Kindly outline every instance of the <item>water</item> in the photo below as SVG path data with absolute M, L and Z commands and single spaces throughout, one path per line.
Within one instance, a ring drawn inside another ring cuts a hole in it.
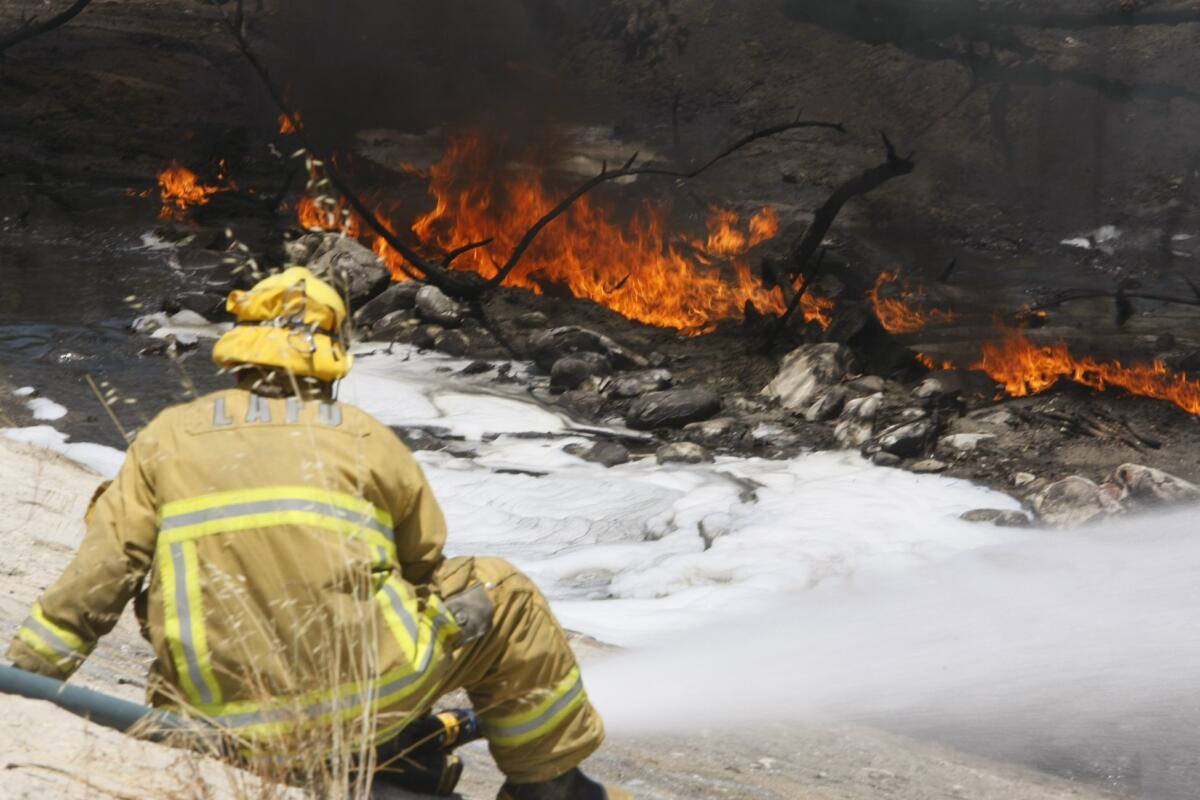
M 1022 539 L 872 581 L 780 596 L 769 611 L 691 634 L 664 638 L 657 646 L 613 657 L 588 669 L 588 689 L 613 732 L 646 734 L 757 726 L 770 719 L 816 725 L 836 720 L 862 722 L 1007 760 L 1104 783 L 1137 797 L 1181 800 L 1198 796 L 1200 756 L 1195 746 L 1200 707 L 1200 541 L 1195 536 L 1194 509 L 1074 533 L 1033 532 Z
M 13 387 L 32 385 L 74 411 L 62 425 L 74 438 L 116 446 L 124 442 L 87 386 L 85 376 L 116 385 L 127 397 L 136 396 L 140 404 L 123 409 L 130 427 L 142 424 L 161 407 L 183 399 L 185 393 L 178 369 L 164 358 L 138 358 L 138 352 L 148 341 L 127 331 L 129 322 L 143 310 L 132 308 L 124 299 L 133 295 L 150 310 L 156 310 L 162 299 L 176 293 L 183 283 L 182 276 L 170 264 L 170 252 L 140 248 L 144 224 L 137 227 L 105 227 L 101 231 L 83 226 L 41 229 L 37 232 L 0 231 L 0 382 Z M 216 386 L 203 348 L 182 363 L 202 388 Z M 190 369 L 189 360 L 206 365 Z

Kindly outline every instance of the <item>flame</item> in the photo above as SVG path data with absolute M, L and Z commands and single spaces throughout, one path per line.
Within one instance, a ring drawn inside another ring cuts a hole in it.
M 280 112 L 278 116 L 278 134 L 285 136 L 294 135 L 297 131 L 297 126 L 287 114 Z M 298 112 L 293 112 L 296 123 L 303 127 L 303 116 Z
M 952 371 L 956 369 L 955 363 L 950 360 L 943 360 L 939 365 L 930 355 L 920 352 L 914 353 L 916 360 L 931 370 L 935 370 Z
M 301 227 L 311 231 L 344 232 L 347 236 L 358 238 L 360 230 L 360 222 L 358 217 L 350 211 L 347 203 L 341 198 L 335 201 L 331 198 L 325 197 L 314 198 L 307 196 L 300 198 L 297 208 L 297 220 Z
M 182 219 L 187 209 L 192 206 L 206 205 L 211 195 L 225 190 L 220 187 L 202 185 L 195 173 L 173 161 L 170 166 L 159 172 L 158 177 L 162 207 L 159 216 L 163 220 Z
M 896 334 L 913 332 L 921 330 L 932 324 L 944 324 L 953 321 L 957 315 L 953 312 L 935 308 L 923 309 L 924 289 L 919 284 L 914 288 L 897 273 L 884 271 L 878 277 L 873 287 L 868 294 L 880 324 L 890 333 Z M 882 291 L 891 284 L 897 284 L 900 297 L 884 297 Z
M 736 211 L 711 208 L 704 240 L 669 235 L 666 221 L 669 210 L 644 201 L 624 225 L 585 195 L 561 219 L 546 227 L 505 281 L 507 285 L 524 287 L 540 295 L 551 285 L 565 286 L 575 297 L 593 300 L 631 319 L 696 335 L 712 330 L 721 319 L 740 318 L 749 302 L 763 313 L 781 314 L 786 307 L 779 289 L 764 289 L 743 257 L 753 248 L 779 234 L 779 215 L 772 207 L 758 210 L 744 223 Z M 536 170 L 493 170 L 499 160 L 497 150 L 476 133 L 452 138 L 442 159 L 429 170 L 429 192 L 435 202 L 432 210 L 417 217 L 409 227 L 426 250 L 447 251 L 490 238 L 491 244 L 459 256 L 453 268 L 473 271 L 488 279 L 497 274 L 523 234 L 560 200 Z M 301 224 L 308 228 L 335 229 L 340 209 L 319 208 L 313 200 L 298 207 Z M 805 319 L 829 327 L 833 300 L 805 294 L 801 308 Z M 379 236 L 368 242 L 401 280 L 400 257 Z M 403 228 L 381 208 L 377 213 L 395 231 Z
M 981 359 L 972 369 L 982 370 L 1003 386 L 1008 395 L 1019 397 L 1042 393 L 1064 379 L 1100 391 L 1114 387 L 1123 389 L 1133 394 L 1170 402 L 1193 415 L 1200 414 L 1200 381 L 1189 380 L 1186 375 L 1172 372 L 1161 361 L 1125 366 L 1119 361 L 1101 362 L 1089 357 L 1078 359 L 1072 357 L 1066 344 L 1038 345 L 1028 340 L 1020 330 L 1006 329 L 1001 342 L 984 344 Z

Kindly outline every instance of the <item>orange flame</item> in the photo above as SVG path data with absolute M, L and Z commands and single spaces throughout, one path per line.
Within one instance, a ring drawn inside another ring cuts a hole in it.
M 280 135 L 286 136 L 295 134 L 297 131 L 297 126 L 287 114 L 281 112 L 278 116 L 278 131 Z M 303 120 L 302 115 L 298 112 L 293 112 L 294 119 L 299 125 L 303 126 Z
M 944 360 L 939 364 L 930 355 L 916 351 L 915 356 L 916 360 L 931 370 L 935 370 L 952 371 L 956 369 L 954 362 L 950 360 Z
M 196 174 L 190 170 L 172 161 L 170 166 L 159 172 L 158 177 L 162 207 L 159 216 L 162 220 L 182 219 L 188 207 L 208 204 L 211 195 L 225 190 L 219 187 L 201 185 Z
M 541 294 L 550 283 L 564 286 L 576 297 L 592 300 L 632 319 L 694 335 L 712 330 L 720 320 L 741 317 L 748 302 L 764 313 L 783 313 L 785 306 L 780 291 L 764 289 L 742 256 L 779 233 L 779 214 L 772 208 L 760 209 L 744 225 L 736 212 L 713 208 L 707 223 L 708 237 L 701 242 L 667 234 L 667 210 L 643 202 L 624 226 L 608 212 L 585 196 L 575 203 L 562 220 L 546 227 L 505 282 Z M 474 271 L 488 279 L 496 275 L 525 232 L 559 201 L 537 171 L 506 171 L 497 176 L 491 165 L 498 163 L 495 151 L 477 133 L 452 139 L 443 158 L 430 169 L 430 193 L 435 201 L 434 209 L 418 217 L 409 227 L 426 249 L 445 251 L 490 238 L 491 244 L 462 255 L 453 268 Z M 805 295 L 801 310 L 805 319 L 828 327 L 834 302 L 829 299 Z M 301 225 L 331 230 L 327 209 L 313 209 L 312 202 L 299 206 Z M 400 258 L 379 236 L 369 243 L 401 280 Z
M 1171 402 L 1192 415 L 1200 414 L 1200 381 L 1189 380 L 1187 376 L 1170 370 L 1159 360 L 1146 364 L 1134 364 L 1126 367 L 1120 361 L 1100 362 L 1090 357 L 1075 360 L 1064 343 L 1046 346 L 1033 343 L 1018 330 L 1005 330 L 1002 342 L 985 344 L 980 362 L 971 368 L 982 370 L 1003 386 L 1008 395 L 1019 397 L 1040 393 L 1049 389 L 1063 379 L 1100 391 L 1113 387 L 1121 388 L 1133 394 Z
M 894 334 L 915 332 L 923 329 L 932 324 L 944 324 L 953 321 L 957 315 L 953 312 L 935 308 L 923 310 L 924 290 L 919 284 L 913 289 L 907 280 L 901 280 L 899 274 L 884 271 L 878 277 L 873 287 L 868 294 L 878 320 L 885 330 Z M 900 297 L 886 297 L 881 293 L 889 284 L 897 284 Z

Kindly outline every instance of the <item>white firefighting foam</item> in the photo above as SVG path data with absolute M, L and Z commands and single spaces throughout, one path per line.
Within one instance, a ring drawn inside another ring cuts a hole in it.
M 765 607 L 780 593 L 931 564 L 961 552 L 1013 539 L 1018 533 L 959 521 L 959 513 L 976 507 L 1018 508 L 1013 499 L 961 481 L 875 467 L 853 453 L 815 453 L 784 461 L 722 457 L 713 464 L 660 466 L 651 458 L 607 469 L 562 452 L 565 444 L 588 441 L 573 433 L 571 421 L 520 396 L 520 388 L 504 398 L 491 393 L 492 379 L 455 376 L 466 363 L 397 346 L 392 353 L 362 347 L 340 395 L 390 425 L 435 427 L 463 439 L 458 456 L 446 451 L 417 453 L 449 518 L 451 553 L 499 555 L 513 560 L 544 588 L 564 625 L 608 642 L 627 645 L 658 639 L 663 632 L 706 626 L 719 617 Z

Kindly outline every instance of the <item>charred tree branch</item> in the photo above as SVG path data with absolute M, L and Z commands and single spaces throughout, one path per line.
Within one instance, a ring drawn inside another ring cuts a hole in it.
M 37 22 L 35 17 L 28 20 L 16 30 L 0 39 L 0 54 L 2 54 L 9 48 L 24 41 L 55 29 L 66 23 L 83 11 L 85 7 L 90 4 L 91 0 L 77 0 L 72 5 L 60 13 L 41 22 Z
M 801 304 L 805 293 L 818 277 L 823 261 L 822 257 L 810 268 L 809 263 L 821 244 L 843 206 L 851 199 L 865 195 L 893 179 L 910 173 L 915 169 L 914 152 L 901 158 L 885 132 L 879 131 L 886 153 L 886 158 L 883 163 L 865 171 L 837 187 L 827 200 L 815 213 L 812 221 L 803 235 L 792 246 L 791 253 L 793 262 L 790 277 L 797 281 L 795 291 L 784 314 L 772 328 L 768 338 L 768 349 L 773 347 L 776 335 L 784 329 Z

